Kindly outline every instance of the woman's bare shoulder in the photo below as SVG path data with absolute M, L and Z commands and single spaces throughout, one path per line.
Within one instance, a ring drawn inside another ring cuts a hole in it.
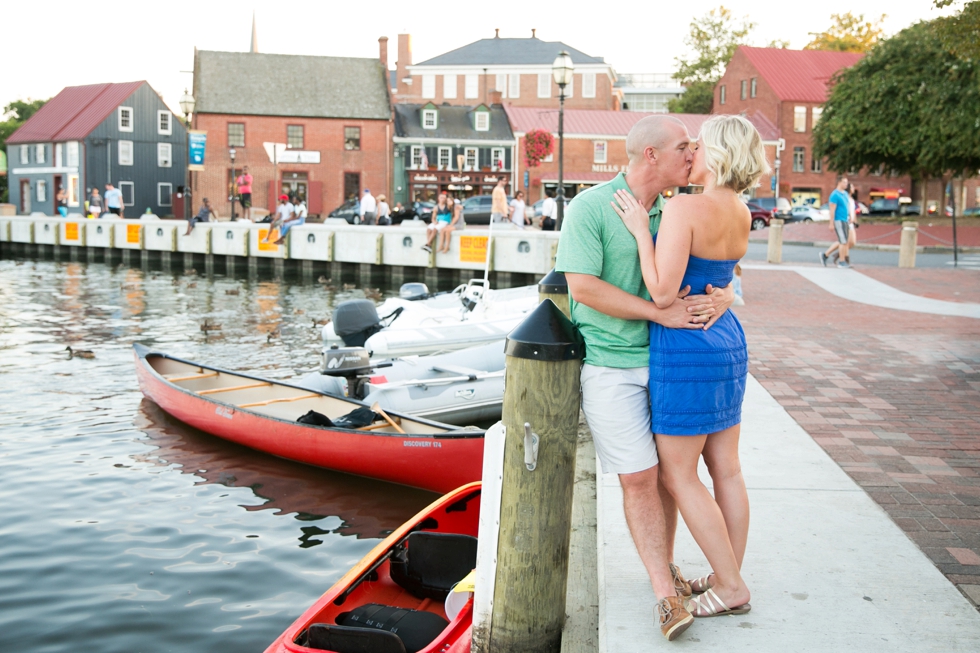
M 662 213 L 666 216 L 673 216 L 684 217 L 698 214 L 703 207 L 704 203 L 704 198 L 698 195 L 692 194 L 680 194 L 673 197 L 666 202 Z

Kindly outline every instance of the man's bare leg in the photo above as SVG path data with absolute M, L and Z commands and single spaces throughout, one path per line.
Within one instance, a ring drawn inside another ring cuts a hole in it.
M 660 498 L 664 518 L 665 534 L 665 549 L 668 562 L 673 562 L 674 558 L 674 548 L 678 518 L 678 509 L 675 500 L 663 483 L 662 479 L 658 473 L 658 491 Z M 659 465 L 655 468 L 659 470 Z
M 659 465 L 637 473 L 619 475 L 624 497 L 624 510 L 628 526 L 637 550 L 650 578 L 652 587 L 658 600 L 675 595 L 674 583 L 668 565 L 671 559 L 673 544 L 673 530 L 668 539 L 667 532 L 667 517 L 661 499 L 662 487 L 659 481 Z M 670 503 L 671 519 L 676 530 L 676 506 L 671 498 Z

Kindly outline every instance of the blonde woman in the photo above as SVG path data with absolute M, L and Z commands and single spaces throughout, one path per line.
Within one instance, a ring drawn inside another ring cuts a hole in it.
M 650 373 L 651 429 L 655 435 L 663 483 L 674 498 L 685 521 L 712 568 L 712 573 L 690 582 L 696 596 L 685 606 L 695 618 L 749 612 L 750 592 L 740 574 L 749 525 L 749 503 L 738 457 L 741 411 L 747 372 L 747 351 L 744 333 L 735 315 L 728 310 L 707 330 L 672 329 L 650 322 Z M 754 185 L 768 169 L 761 139 L 753 125 L 740 116 L 716 116 L 705 122 L 695 147 L 689 183 L 704 186 L 703 194 L 679 195 L 667 202 L 656 239 L 650 237 L 648 212 L 627 192 L 619 190 L 612 204 L 637 242 L 644 281 L 653 301 L 661 309 L 674 303 L 681 288 L 689 285 L 691 294 L 703 294 L 708 286 L 724 287 L 731 283 L 735 266 L 747 249 L 752 216 L 738 194 Z M 715 494 L 711 494 L 698 478 L 697 465 L 702 455 L 712 477 Z

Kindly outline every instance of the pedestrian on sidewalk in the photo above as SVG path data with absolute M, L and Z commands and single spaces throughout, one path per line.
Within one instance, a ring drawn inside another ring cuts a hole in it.
M 106 191 L 104 195 L 105 202 L 108 212 L 118 216 L 124 219 L 123 210 L 123 200 L 121 191 L 115 188 L 110 182 L 105 185 Z
M 359 205 L 359 212 L 361 224 L 370 225 L 375 224 L 377 213 L 377 201 L 371 194 L 369 189 L 364 189 L 364 193 Z
M 103 200 L 97 187 L 92 187 L 88 200 L 88 212 L 89 218 L 99 218 L 102 213 Z
M 198 213 L 188 221 L 187 229 L 184 235 L 189 236 L 197 223 L 204 222 L 210 222 L 210 216 L 215 215 L 215 220 L 217 217 L 213 211 L 208 198 L 203 198 L 201 207 Z
M 748 369 L 748 354 L 744 332 L 735 314 L 727 312 L 714 321 L 712 329 L 698 333 L 653 323 L 650 327 L 650 363 L 652 428 L 661 462 L 661 477 L 711 567 L 711 572 L 691 582 L 692 592 L 702 592 L 685 606 L 696 617 L 749 613 L 750 592 L 741 575 L 749 524 L 749 504 L 738 455 L 741 415 Z M 650 238 L 648 209 L 624 188 L 617 191 L 615 209 L 636 240 L 644 283 L 655 305 L 666 308 L 675 303 L 682 288 L 695 292 L 732 284 L 735 266 L 747 250 L 752 217 L 740 194 L 757 183 L 758 179 L 769 171 L 761 136 L 749 120 L 737 115 L 718 115 L 704 122 L 695 148 L 689 183 L 703 187 L 702 193 L 674 197 L 664 211 L 658 236 Z M 714 497 L 698 477 L 698 462 L 703 457 L 713 481 Z
M 545 190 L 546 198 L 542 204 L 541 211 L 541 231 L 551 231 L 555 230 L 557 211 L 557 203 L 555 199 L 556 191 L 551 188 Z
M 380 194 L 377 199 L 377 225 L 387 226 L 391 224 L 391 210 L 386 201 L 386 197 L 384 194 Z
M 503 177 L 499 177 L 492 192 L 491 217 L 491 223 L 500 223 L 507 217 L 509 213 L 507 201 L 507 196 L 505 188 L 505 181 Z
M 846 258 L 846 263 L 850 264 L 849 254 L 849 250 L 856 246 L 856 230 L 857 222 L 856 218 L 857 212 L 857 192 L 852 184 L 849 184 L 847 191 L 849 212 L 848 225 L 848 254 Z M 833 259 L 835 265 L 839 262 L 840 258 L 839 249 L 839 243 L 833 243 L 826 253 L 832 253 Z M 824 261 L 823 256 L 820 261 Z
M 514 199 L 510 203 L 510 213 L 509 218 L 512 224 L 517 228 L 524 229 L 528 222 L 526 216 L 526 205 L 524 201 L 524 192 L 519 190 L 516 194 Z
M 849 250 L 848 246 L 849 238 L 849 230 L 850 206 L 847 192 L 848 184 L 848 178 L 842 175 L 838 175 L 836 188 L 831 194 L 829 199 L 830 229 L 834 231 L 838 242 L 820 254 L 820 261 L 825 267 L 831 254 L 837 249 L 839 253 L 839 259 L 837 263 L 838 268 L 850 268 L 848 261 Z
M 247 165 L 243 167 L 243 173 L 237 177 L 236 181 L 240 204 L 242 209 L 242 218 L 251 222 L 252 189 L 253 177 L 249 172 L 249 168 Z
M 647 212 L 649 239 L 657 232 L 664 203 L 661 193 L 668 188 L 687 186 L 692 157 L 686 127 L 674 117 L 656 115 L 637 121 L 626 138 L 629 171 L 576 197 L 568 207 L 558 249 L 556 269 L 566 274 L 570 296 L 571 317 L 586 341 L 586 357 L 581 376 L 582 407 L 594 439 L 603 473 L 617 473 L 622 486 L 627 524 L 658 601 L 654 615 L 664 637 L 673 641 L 694 621 L 682 598 L 691 595 L 690 586 L 673 563 L 677 513 L 676 502 L 661 482 L 657 448 L 651 428 L 649 320 L 674 329 L 702 330 L 727 311 L 735 296 L 731 288 L 703 287 L 705 295 L 691 296 L 686 294 L 663 309 L 652 302 L 644 284 L 636 240 L 610 205 L 618 190 L 632 192 Z

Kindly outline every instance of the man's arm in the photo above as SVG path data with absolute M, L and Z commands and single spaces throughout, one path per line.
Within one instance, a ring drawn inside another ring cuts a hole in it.
M 834 225 L 836 210 L 836 203 L 832 202 L 828 203 L 829 217 L 829 226 L 830 230 L 834 231 Z
M 622 319 L 652 321 L 669 328 L 702 329 L 722 304 L 723 298 L 718 291 L 706 296 L 684 297 L 667 308 L 661 309 L 651 302 L 629 293 L 592 275 L 571 273 L 565 273 L 571 297 L 576 301 L 607 315 Z M 684 288 L 681 293 L 685 295 L 689 288 Z

